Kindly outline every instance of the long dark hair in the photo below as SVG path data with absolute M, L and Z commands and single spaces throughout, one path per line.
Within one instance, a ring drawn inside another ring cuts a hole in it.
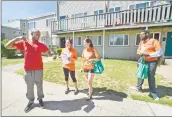
M 72 38 L 69 38 L 65 41 L 69 41 L 72 46 L 73 42 Z
M 88 46 L 93 47 L 94 47 L 91 39 L 87 38 L 86 40 L 85 38 L 85 42 L 91 44 Z

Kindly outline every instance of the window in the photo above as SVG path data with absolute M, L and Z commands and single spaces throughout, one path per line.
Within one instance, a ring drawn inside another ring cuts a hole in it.
M 88 20 L 87 19 L 86 15 L 87 17 L 87 12 L 85 12 L 84 15 L 84 21 Z
M 86 13 L 85 11 L 84 16 L 87 16 L 87 12 Z
M 172 4 L 172 0 L 168 0 L 169 3 Z
M 130 11 L 131 9 L 135 9 L 135 5 L 130 5 L 129 7 Z
M 23 23 L 23 27 L 25 28 L 26 27 L 26 23 Z
M 83 12 L 85 13 L 72 14 L 72 16 L 70 16 L 74 19 L 71 19 L 71 23 L 74 24 L 74 20 L 76 24 L 77 22 L 77 20 L 81 20 L 82 18 L 81 17 L 83 17 L 84 21 L 86 21 L 86 17 L 84 16 L 87 16 L 87 12 Z M 76 20 L 76 17 L 80 17 L 79 19 L 77 18 Z
M 71 18 L 71 23 L 74 24 L 74 19 L 75 15 L 74 14 L 71 16 L 72 20 Z
M 148 3 L 150 2 L 144 2 L 146 3 L 141 3 L 134 5 L 129 5 L 129 9 L 135 9 L 136 7 L 136 9 L 149 7 L 151 3 L 152 5 L 155 4 L 154 2 L 150 3 L 152 2 Z
M 94 11 L 94 15 L 97 15 L 98 13 L 98 11 Z
M 129 39 L 128 41 L 128 35 L 124 35 L 124 45 L 128 45 L 129 41 L 128 43 Z
M 112 12 L 119 12 L 120 11 L 120 7 L 116 7 L 114 8 L 110 8 L 109 10 L 110 14 Z
M 110 46 L 114 45 L 114 35 L 110 35 L 109 38 L 109 44 Z
M 150 38 L 154 38 L 155 39 L 160 40 L 160 33 L 156 32 L 154 33 L 150 33 Z
M 28 24 L 28 28 L 31 29 L 36 28 L 36 23 L 35 22 L 31 22 L 29 23 Z
M 46 27 L 50 27 L 51 26 L 51 22 L 56 20 L 54 19 L 56 18 L 52 18 L 50 19 L 46 19 Z
M 80 37 L 76 37 L 75 42 L 76 46 L 81 46 L 82 44 L 82 38 Z
M 74 14 L 70 17 L 74 18 L 76 16 Z
M 160 40 L 160 33 L 156 32 L 154 33 L 150 33 L 150 34 L 149 38 L 153 38 L 159 40 Z M 136 34 L 136 38 L 135 45 L 138 46 L 141 40 L 140 38 L 140 34 Z
M 110 13 L 114 12 L 114 8 L 110 8 L 109 11 Z
M 135 45 L 138 46 L 141 40 L 140 38 L 140 34 L 136 34 L 136 38 Z
M 83 13 L 79 13 L 71 16 L 74 17 L 82 17 L 87 15 L 87 12 Z
M 160 40 L 160 33 L 154 33 L 154 39 Z
M 103 14 L 105 12 L 102 10 L 96 10 L 98 11 L 94 11 L 94 15 L 97 15 L 94 17 L 94 21 L 95 20 L 98 14 Z M 102 19 L 103 19 L 103 15 L 99 15 L 99 20 Z
M 103 14 L 103 10 L 99 10 L 99 14 Z
M 5 39 L 5 33 L 1 33 L 1 39 Z
M 149 2 L 144 2 L 146 3 L 142 3 L 136 4 L 136 8 L 139 9 L 137 8 L 142 8 L 149 7 Z
M 150 7 L 156 6 L 157 5 L 157 1 L 151 1 L 150 3 Z
M 122 34 L 113 34 L 109 36 L 109 46 L 128 46 L 129 44 L 129 42 L 128 35 Z
M 98 40 L 97 45 L 102 45 L 102 36 L 98 36 Z
M 115 7 L 115 12 L 119 12 L 120 11 L 120 7 Z
M 91 39 L 93 43 L 94 46 L 101 46 L 102 44 L 102 36 L 89 36 L 89 39 Z

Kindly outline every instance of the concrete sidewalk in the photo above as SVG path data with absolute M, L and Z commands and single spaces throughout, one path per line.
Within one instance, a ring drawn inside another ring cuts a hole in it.
M 77 95 L 75 96 L 72 91 L 67 95 L 64 94 L 65 87 L 61 85 L 44 81 L 44 92 L 45 96 L 44 101 L 45 101 L 45 105 L 44 109 L 39 108 L 38 106 L 38 102 L 36 99 L 35 102 L 34 109 L 32 110 L 28 113 L 24 113 L 24 109 L 28 102 L 28 101 L 25 96 L 26 90 L 26 86 L 22 76 L 15 74 L 16 70 L 21 68 L 24 66 L 21 64 L 16 64 L 18 65 L 7 66 L 3 68 L 2 69 L 2 116 L 61 116 L 59 115 L 66 116 L 77 116 L 81 115 L 90 116 L 104 116 L 102 115 L 109 116 L 149 116 L 172 116 L 172 107 L 165 106 L 161 105 L 138 101 L 135 101 L 130 99 L 122 98 L 113 94 L 109 94 L 105 92 L 99 93 L 93 95 L 93 100 L 89 102 L 85 101 L 86 94 L 84 93 L 87 93 L 83 90 Z M 35 93 L 35 98 L 37 98 L 36 91 Z
M 157 68 L 157 72 L 158 74 L 163 76 L 166 80 L 171 81 L 172 81 L 172 71 L 171 73 L 172 69 L 172 65 L 161 65 L 161 66 Z

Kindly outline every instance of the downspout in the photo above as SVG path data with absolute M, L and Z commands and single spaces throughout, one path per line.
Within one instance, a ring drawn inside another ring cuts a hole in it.
M 75 38 L 74 34 L 74 30 L 73 32 L 73 49 L 74 47 L 75 42 L 74 44 L 74 36 Z
M 56 21 L 55 21 L 57 25 L 54 26 L 55 29 L 58 29 L 59 25 L 58 27 L 59 23 L 58 24 L 59 20 L 59 10 L 60 12 L 59 7 L 59 1 L 57 0 L 56 6 L 57 4 L 56 11 Z M 60 47 L 60 44 L 59 41 L 60 43 L 60 39 L 57 34 L 57 39 L 58 39 L 57 43 L 58 41 L 57 47 Z
M 105 46 L 104 48 L 105 44 L 105 29 L 103 29 L 103 57 L 102 57 L 104 61 L 104 57 L 105 55 L 104 54 L 105 50 Z

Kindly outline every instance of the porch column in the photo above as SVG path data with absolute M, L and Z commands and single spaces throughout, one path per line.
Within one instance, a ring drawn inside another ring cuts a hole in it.
M 74 30 L 73 33 L 73 48 L 75 44 L 74 41 L 74 36 L 75 38 L 74 34 Z
M 103 31 L 103 57 L 102 57 L 104 61 L 104 55 L 105 49 L 104 44 L 105 46 L 105 28 Z
M 57 1 L 56 5 L 57 3 L 56 12 L 56 21 L 59 21 L 59 11 L 60 13 L 59 5 L 59 1 Z

